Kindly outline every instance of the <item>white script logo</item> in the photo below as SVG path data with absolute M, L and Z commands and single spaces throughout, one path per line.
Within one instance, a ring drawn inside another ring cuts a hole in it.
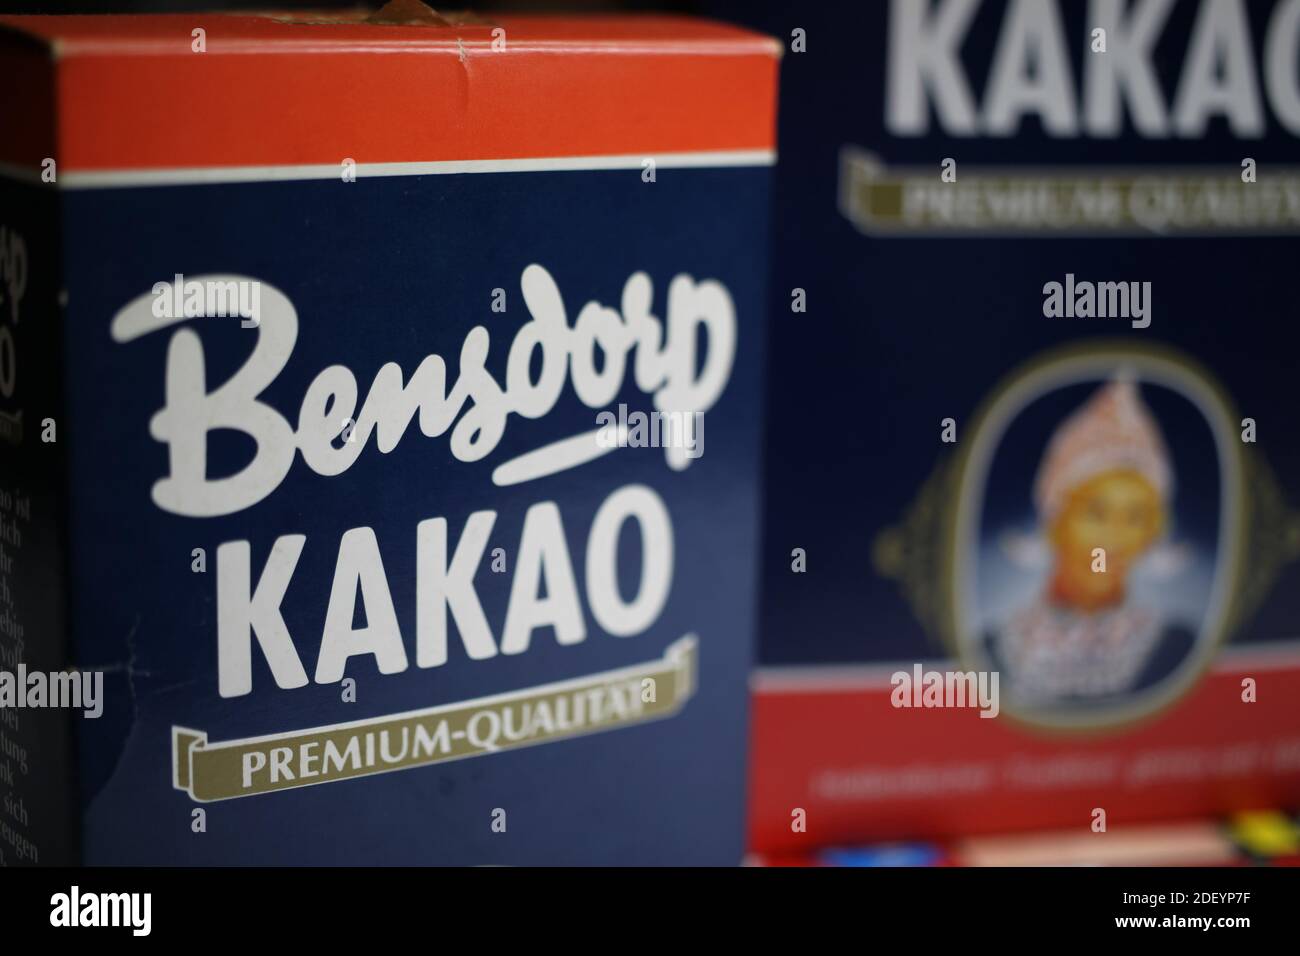
M 736 347 L 736 322 L 732 298 L 723 284 L 679 274 L 668 285 L 665 323 L 651 314 L 652 284 L 645 272 L 633 273 L 624 284 L 620 311 L 588 301 L 570 327 L 559 289 L 546 269 L 534 263 L 523 270 L 520 286 L 531 318 L 516 331 L 509 350 L 504 387 L 485 369 L 491 336 L 483 325 L 472 328 L 461 343 L 458 377 L 450 384 L 446 360 L 428 354 L 406 380 L 396 361 L 381 366 L 358 412 L 358 382 L 347 366 L 335 364 L 319 372 L 303 396 L 296 427 L 259 397 L 287 365 L 298 336 L 298 315 L 287 295 L 268 283 L 238 275 L 193 276 L 187 280 L 207 289 L 255 281 L 261 296 L 255 346 L 243 365 L 228 380 L 208 390 L 202 341 L 194 329 L 175 330 L 168 346 L 164 406 L 150 421 L 151 435 L 169 448 L 170 473 L 153 485 L 152 498 L 162 510 L 193 517 L 223 516 L 248 508 L 270 495 L 286 477 L 298 451 L 310 469 L 323 476 L 340 475 L 354 463 L 373 436 L 381 454 L 393 451 L 418 413 L 419 430 L 428 438 L 450 433 L 449 448 L 459 462 L 478 462 L 497 448 L 511 413 L 535 420 L 550 412 L 570 378 L 578 398 L 589 408 L 604 408 L 619 394 L 629 363 L 638 389 L 652 397 L 656 410 L 690 415 L 710 409 L 729 380 Z M 497 466 L 491 478 L 500 487 L 564 471 L 615 450 L 598 442 L 599 429 L 546 445 Z M 123 343 L 196 317 L 161 314 L 148 292 L 119 310 L 110 327 L 115 342 Z M 212 478 L 207 473 L 207 434 L 215 429 L 234 429 L 257 443 L 253 459 L 235 475 Z M 685 448 L 670 445 L 664 449 L 669 466 L 680 470 L 690 463 Z M 707 337 L 704 361 L 698 370 L 697 339 L 701 328 Z M 541 353 L 540 373 L 534 382 L 530 369 L 535 348 Z

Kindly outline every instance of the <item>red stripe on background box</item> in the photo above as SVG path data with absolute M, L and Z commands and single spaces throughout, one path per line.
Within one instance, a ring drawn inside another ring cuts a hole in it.
M 771 853 L 808 851 L 812 847 L 909 838 L 940 838 L 1054 827 L 1089 827 L 1095 807 L 1105 808 L 1109 827 L 1156 820 L 1218 817 L 1243 808 L 1300 807 L 1300 667 L 1254 670 L 1224 663 L 1172 708 L 1127 729 L 1067 733 L 1033 730 L 1006 717 L 980 718 L 974 709 L 894 709 L 889 688 L 762 689 L 754 693 L 751 768 L 750 843 L 754 850 Z M 1258 680 L 1258 702 L 1243 703 L 1241 680 L 1248 675 Z M 794 832 L 790 823 L 796 807 L 805 811 L 806 832 Z
M 674 17 L 510 18 L 468 26 L 394 26 L 351 23 L 282 22 L 264 15 L 181 14 L 148 16 L 0 17 L 6 45 L 44 44 L 57 69 L 59 171 L 330 164 L 352 157 L 358 164 L 772 149 L 775 143 L 771 107 L 775 97 L 780 48 L 772 39 L 720 24 Z M 5 162 L 30 163 L 29 134 L 9 121 L 0 157 Z M 191 32 L 205 29 L 206 53 L 192 52 Z M 492 48 L 496 29 L 505 47 Z

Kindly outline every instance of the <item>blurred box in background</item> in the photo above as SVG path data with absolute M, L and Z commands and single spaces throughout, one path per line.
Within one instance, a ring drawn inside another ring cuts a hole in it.
M 5 297 L 1 316 L 5 469 L 0 479 L 0 647 L 5 665 L 102 676 L 102 713 L 5 709 L 0 769 L 16 809 L 5 824 L 4 862 L 117 864 L 733 864 L 742 858 L 748 682 L 754 624 L 765 285 L 778 46 L 746 30 L 676 18 L 444 18 L 409 2 L 368 24 L 352 13 L 3 19 L 0 58 L 23 96 L 0 119 Z
M 713 3 L 711 10 L 776 34 L 787 45 L 783 74 L 760 664 L 755 693 L 752 842 L 760 850 L 796 852 L 811 845 L 1053 827 L 1093 828 L 1300 803 L 1300 461 L 1295 282 L 1300 206 L 1300 3 L 899 0 L 856 7 Z

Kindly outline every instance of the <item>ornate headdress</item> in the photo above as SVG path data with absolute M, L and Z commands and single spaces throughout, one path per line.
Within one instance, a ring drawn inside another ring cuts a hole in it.
M 1133 381 L 1125 376 L 1118 376 L 1092 395 L 1087 402 L 1063 422 L 1052 436 L 1036 477 L 1034 491 L 1035 503 L 1041 519 L 1048 523 L 1056 517 L 1069 491 L 1090 478 L 1107 471 L 1124 468 L 1132 469 L 1148 480 L 1163 498 L 1172 492 L 1173 477 L 1165 444 L 1154 417 L 1143 402 Z

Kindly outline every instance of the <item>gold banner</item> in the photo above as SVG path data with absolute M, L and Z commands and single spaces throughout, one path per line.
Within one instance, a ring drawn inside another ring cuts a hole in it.
M 1259 173 L 1259 181 L 1243 182 L 1239 170 L 1230 164 L 1215 168 L 1153 166 L 1136 169 L 1104 166 L 991 168 L 957 163 L 952 181 L 943 181 L 938 161 L 931 167 L 891 167 L 872 154 L 847 146 L 840 157 L 839 204 L 841 213 L 865 234 L 949 235 L 1136 234 L 1142 235 L 1289 234 L 1300 232 L 1300 168 L 1273 166 Z
M 426 709 L 279 734 L 214 743 L 201 731 L 173 726 L 174 786 L 201 802 L 218 801 L 423 766 L 569 738 L 663 718 L 676 713 L 696 689 L 697 639 L 689 634 L 670 645 L 662 659 L 566 681 Z

